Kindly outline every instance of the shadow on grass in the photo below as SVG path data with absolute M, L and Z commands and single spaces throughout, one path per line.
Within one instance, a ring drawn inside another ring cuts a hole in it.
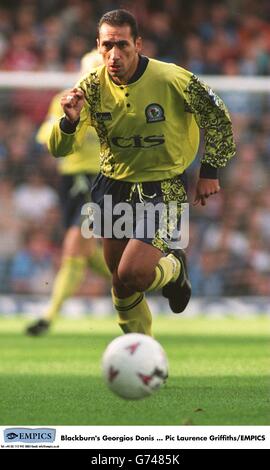
M 30 337 L 22 334 L 6 333 L 0 333 L 0 347 L 3 346 L 5 341 L 12 341 L 15 347 L 18 342 L 22 345 L 25 344 L 29 344 L 33 346 L 42 346 L 48 343 L 52 345 L 58 342 L 62 344 L 67 344 L 69 341 L 76 344 L 86 344 L 91 347 L 92 344 L 99 343 L 103 343 L 107 344 L 116 337 L 114 334 L 108 334 L 94 333 L 90 331 L 84 334 L 78 334 L 63 332 L 60 333 L 54 332 L 38 337 Z M 228 334 L 219 334 L 217 333 L 213 335 L 199 334 L 194 335 L 186 333 L 182 334 L 180 332 L 177 336 L 169 334 L 160 334 L 155 337 L 161 344 L 168 342 L 175 345 L 199 344 L 206 343 L 210 345 L 217 343 L 225 343 L 229 345 L 244 344 L 246 343 L 255 345 L 264 343 L 269 346 L 269 337 L 267 334 L 258 336 L 250 335 L 240 335 L 231 336 Z M 13 342 L 16 337 L 16 343 Z
M 5 385 L 1 387 L 0 425 L 144 425 L 269 425 L 269 401 L 268 396 L 269 384 L 265 378 L 249 376 L 203 377 L 193 377 L 169 378 L 168 383 L 156 394 L 146 399 L 137 401 L 129 401 L 123 400 L 112 394 L 105 386 L 101 377 L 89 376 L 65 376 L 60 374 L 52 376 L 9 374 L 5 374 Z
M 92 329 L 84 333 L 52 331 L 49 335 L 39 338 L 26 337 L 22 332 L 12 333 L 4 333 L 0 335 L 1 374 L 0 381 L 0 424 L 9 425 L 192 425 L 269 425 L 268 383 L 264 376 L 260 376 L 261 358 L 265 358 L 269 344 L 268 336 L 217 334 L 191 334 L 183 333 L 178 335 L 162 334 L 157 335 L 157 339 L 164 347 L 174 368 L 175 376 L 170 377 L 163 389 L 148 399 L 133 402 L 121 400 L 109 391 L 98 373 L 100 358 L 107 344 L 115 337 L 114 333 L 104 333 Z M 186 376 L 181 368 L 182 364 L 186 366 Z

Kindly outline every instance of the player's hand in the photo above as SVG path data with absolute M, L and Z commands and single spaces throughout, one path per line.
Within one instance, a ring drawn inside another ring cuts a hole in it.
M 61 99 L 61 105 L 63 108 L 66 118 L 72 123 L 76 122 L 79 119 L 81 111 L 83 107 L 85 99 L 83 91 L 78 88 L 74 88 L 70 90 L 67 90 L 64 94 Z
M 219 192 L 220 190 L 219 180 L 218 179 L 214 179 L 200 178 L 197 183 L 196 189 L 196 193 L 193 205 L 201 204 L 203 206 L 207 205 L 206 204 L 206 199 L 210 196 Z

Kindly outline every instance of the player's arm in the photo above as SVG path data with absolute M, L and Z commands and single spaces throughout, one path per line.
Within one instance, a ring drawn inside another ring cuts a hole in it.
M 185 100 L 192 113 L 194 113 L 196 120 L 200 128 L 204 129 L 205 149 L 201 162 L 200 176 L 196 187 L 195 204 L 200 202 L 202 205 L 206 205 L 206 199 L 211 195 L 217 193 L 220 189 L 218 175 L 218 169 L 226 166 L 228 160 L 235 155 L 235 145 L 233 136 L 231 120 L 227 109 L 223 101 L 204 83 L 199 80 L 196 76 L 192 75 L 184 91 Z
M 48 142 L 48 146 L 51 153 L 56 157 L 62 157 L 74 153 L 82 144 L 87 127 L 87 112 L 83 90 L 77 88 L 65 91 L 60 101 L 64 114 L 53 126 Z

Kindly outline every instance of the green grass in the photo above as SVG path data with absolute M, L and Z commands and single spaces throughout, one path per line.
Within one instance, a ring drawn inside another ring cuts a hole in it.
M 155 335 L 165 349 L 169 358 L 170 372 L 168 383 L 157 394 L 140 401 L 125 401 L 112 394 L 103 383 L 100 370 L 100 358 L 107 344 L 120 333 L 113 318 L 103 319 L 88 318 L 81 320 L 59 319 L 46 337 L 36 338 L 27 337 L 23 333 L 27 321 L 23 319 L 10 319 L 0 318 L 0 425 L 181 425 L 185 424 L 202 425 L 269 425 L 269 340 L 268 335 L 269 317 L 238 319 L 234 318 L 216 319 L 203 318 L 187 319 L 183 317 L 169 316 L 154 319 Z

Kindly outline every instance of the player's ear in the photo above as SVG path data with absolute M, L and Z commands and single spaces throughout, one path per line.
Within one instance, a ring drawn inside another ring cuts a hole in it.
M 142 38 L 140 37 L 138 37 L 135 42 L 135 46 L 137 54 L 138 53 L 140 53 L 142 49 Z
M 100 52 L 100 42 L 98 37 L 96 40 L 96 42 L 98 51 Z

